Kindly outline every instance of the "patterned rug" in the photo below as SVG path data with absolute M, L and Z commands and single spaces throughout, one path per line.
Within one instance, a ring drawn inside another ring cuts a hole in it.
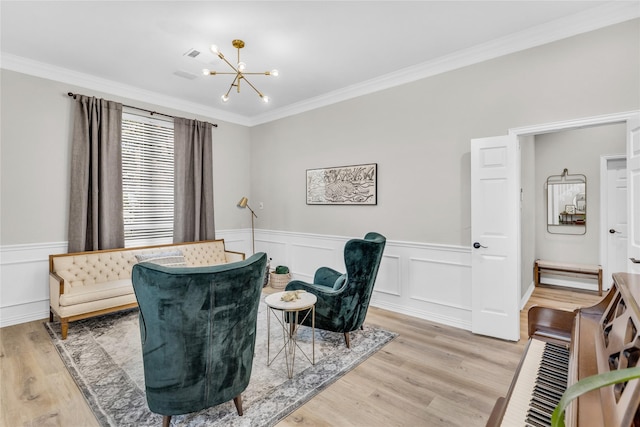
M 267 308 L 262 300 L 259 308 L 256 347 L 250 383 L 242 394 L 244 415 L 239 417 L 232 401 L 195 413 L 172 417 L 172 426 L 272 426 L 302 405 L 315 395 L 373 354 L 397 335 L 393 333 L 365 325 L 363 330 L 351 334 L 351 350 L 345 347 L 343 334 L 315 330 L 315 366 L 297 350 L 293 378 L 288 379 L 284 353 L 279 354 L 267 367 Z M 59 322 L 45 323 L 55 346 L 68 370 L 75 380 L 101 426 L 161 426 L 162 417 L 149 411 L 146 401 L 137 308 L 117 313 L 70 323 L 67 340 L 61 340 Z M 274 357 L 282 346 L 281 327 L 272 315 L 271 326 L 270 359 Z M 301 326 L 298 333 L 298 341 L 301 349 L 311 358 L 312 350 L 312 337 L 311 328 Z

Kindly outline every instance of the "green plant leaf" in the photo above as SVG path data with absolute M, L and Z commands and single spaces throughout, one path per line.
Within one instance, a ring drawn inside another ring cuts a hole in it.
M 564 418 L 565 410 L 569 403 L 581 395 L 590 391 L 603 387 L 632 380 L 640 377 L 640 367 L 633 367 L 599 374 L 584 378 L 566 389 L 560 401 L 552 414 L 551 423 L 551 427 L 565 427 Z

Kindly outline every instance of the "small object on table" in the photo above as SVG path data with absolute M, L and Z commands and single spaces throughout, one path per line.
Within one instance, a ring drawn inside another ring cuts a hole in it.
M 305 292 L 307 291 L 301 290 L 294 290 L 296 291 L 291 291 L 283 292 L 281 298 L 281 300 L 287 302 L 294 301 L 300 299 L 301 299 L 300 294 Z

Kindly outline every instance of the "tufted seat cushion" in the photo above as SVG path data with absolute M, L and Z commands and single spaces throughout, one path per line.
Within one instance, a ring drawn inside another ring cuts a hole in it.
M 82 286 L 70 287 L 68 291 L 61 295 L 59 301 L 60 306 L 70 306 L 83 303 L 90 302 L 112 298 L 124 295 L 131 294 L 132 288 L 131 278 L 130 279 L 117 280 L 104 283 L 96 283 Z

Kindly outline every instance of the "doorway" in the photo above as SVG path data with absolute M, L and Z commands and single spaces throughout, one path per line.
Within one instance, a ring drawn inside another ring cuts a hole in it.
M 512 267 L 492 270 L 481 268 L 485 257 L 486 245 L 482 244 L 481 236 L 487 235 L 487 231 L 474 226 L 476 212 L 482 213 L 482 209 L 474 209 L 473 194 L 474 183 L 481 177 L 473 172 L 477 167 L 476 163 L 483 156 L 473 156 L 474 151 L 479 151 L 474 146 L 480 140 L 471 140 L 472 184 L 472 225 L 471 236 L 475 246 L 471 253 L 472 281 L 472 332 L 478 323 L 483 325 L 482 334 L 509 340 L 518 340 L 520 336 L 501 336 L 500 331 L 506 329 L 497 322 L 507 322 L 520 328 L 520 320 L 519 315 L 513 317 L 512 313 L 518 313 L 523 295 L 527 295 L 528 285 L 520 275 L 521 265 L 524 269 L 528 264 L 523 263 L 521 252 L 522 243 L 520 230 L 508 239 L 515 242 L 517 255 L 509 257 L 508 263 Z M 618 123 L 625 123 L 628 127 L 639 116 L 638 111 L 614 114 L 511 129 L 508 134 L 519 151 L 522 141 L 527 137 L 568 130 Z M 517 182 L 516 186 L 504 186 L 510 190 L 502 193 L 509 206 L 518 212 L 522 199 L 520 183 L 521 176 L 520 156 L 516 160 L 505 165 L 512 171 L 506 179 Z M 487 295 L 512 295 L 515 285 L 520 299 L 510 298 L 497 310 L 476 300 Z M 482 138 L 482 144 L 492 143 L 494 138 Z M 520 215 L 516 215 L 518 230 L 520 227 Z M 490 319 L 484 313 L 499 314 Z M 633 143 L 627 137 L 627 146 Z M 495 137 L 495 143 L 501 137 Z M 514 305 L 506 307 L 506 303 Z

